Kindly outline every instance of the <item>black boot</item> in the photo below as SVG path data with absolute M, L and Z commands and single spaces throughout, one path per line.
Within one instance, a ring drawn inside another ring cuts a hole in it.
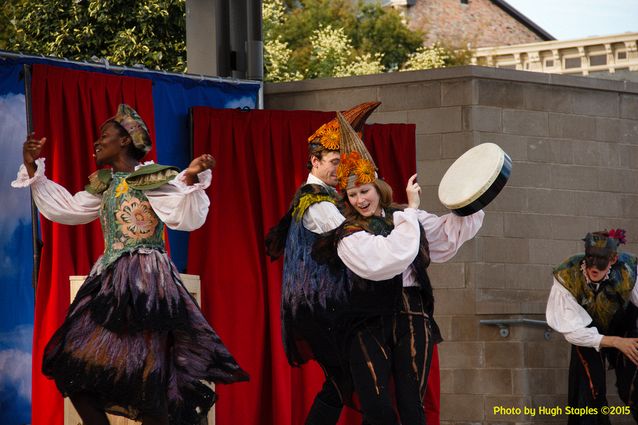
M 341 405 L 337 407 L 328 404 L 324 402 L 317 396 L 314 401 L 308 414 L 304 425 L 334 425 L 338 422 L 343 406 Z

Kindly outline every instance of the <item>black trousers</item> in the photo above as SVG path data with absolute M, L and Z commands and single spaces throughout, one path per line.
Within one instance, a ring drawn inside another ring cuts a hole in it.
M 391 316 L 380 317 L 360 328 L 355 334 L 350 346 L 350 364 L 355 390 L 358 395 L 365 422 L 374 425 L 400 425 L 398 424 L 425 425 L 423 402 L 433 347 L 430 336 L 429 319 L 424 310 L 419 288 L 406 288 L 403 292 L 401 302 L 401 313 Z M 394 391 L 390 388 L 393 380 Z M 398 418 L 395 409 L 395 404 L 398 411 Z
M 604 353 L 588 347 L 572 346 L 569 374 L 568 405 L 573 408 L 597 408 L 598 415 L 569 415 L 568 425 L 606 425 L 610 424 L 609 416 L 601 413 L 601 408 L 608 405 L 606 395 L 606 356 L 615 371 L 617 388 L 620 397 L 629 407 L 634 419 L 638 424 L 638 375 L 636 366 L 616 349 L 605 349 Z

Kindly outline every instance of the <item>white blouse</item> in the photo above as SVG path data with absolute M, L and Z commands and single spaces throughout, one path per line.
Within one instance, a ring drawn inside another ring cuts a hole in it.
M 386 280 L 402 272 L 404 287 L 418 286 L 415 273 L 411 265 L 416 257 L 419 247 L 419 225 L 424 229 L 429 245 L 430 257 L 433 262 L 445 262 L 454 256 L 463 243 L 474 237 L 482 225 L 485 213 L 481 210 L 469 216 L 461 217 L 450 213 L 440 217 L 422 210 L 407 208 L 402 212 L 395 212 L 393 216 L 395 228 L 388 237 L 376 236 L 364 231 L 355 233 L 342 239 L 338 246 L 338 255 L 349 269 L 362 278 L 375 281 Z
M 62 186 L 48 179 L 45 175 L 45 158 L 38 158 L 36 162 L 37 167 L 34 177 L 30 178 L 24 165 L 20 166 L 16 180 L 11 183 L 12 187 L 20 188 L 30 186 L 34 201 L 40 212 L 48 219 L 58 223 L 71 225 L 88 223 L 97 218 L 99 214 L 102 197 L 82 190 L 73 196 Z M 206 170 L 198 174 L 199 182 L 189 186 L 185 181 L 184 170 L 168 183 L 156 189 L 148 190 L 144 192 L 156 214 L 170 229 L 189 231 L 194 230 L 202 226 L 208 213 L 210 202 L 204 190 L 210 186 L 212 178 L 212 170 Z M 137 167 L 148 164 L 153 162 L 147 162 Z
M 588 347 L 592 347 L 599 351 L 603 335 L 599 333 L 597 329 L 593 327 L 586 327 L 592 323 L 592 318 L 567 289 L 554 278 L 546 309 L 546 317 L 548 325 L 557 332 L 562 333 L 567 341 L 574 345 Z M 633 290 L 630 295 L 630 300 L 634 305 L 638 306 L 638 284 L 634 284 Z

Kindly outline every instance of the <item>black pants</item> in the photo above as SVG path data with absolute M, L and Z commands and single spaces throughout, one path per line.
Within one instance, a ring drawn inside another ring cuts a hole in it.
M 426 423 L 423 404 L 434 345 L 431 339 L 429 319 L 425 312 L 419 288 L 409 287 L 403 289 L 402 300 L 402 309 L 396 320 L 396 339 L 393 354 L 393 374 L 396 386 L 396 398 L 398 411 L 402 424 L 424 425 Z
M 606 364 L 605 353 L 597 351 L 593 348 L 572 346 L 569 374 L 568 405 L 573 408 L 597 408 L 598 415 L 569 415 L 568 425 L 609 425 L 610 421 L 608 416 L 600 413 L 602 407 L 608 405 L 606 395 Z M 630 406 L 634 419 L 638 424 L 638 376 L 636 366 L 616 349 L 605 349 L 611 365 L 615 369 L 616 383 L 619 395 L 623 401 Z
M 433 347 L 431 342 L 428 318 L 424 311 L 421 296 L 418 288 L 406 288 L 403 292 L 401 302 L 401 313 L 394 316 L 381 317 L 361 328 L 356 332 L 350 346 L 350 366 L 355 388 L 358 395 L 365 421 L 372 425 L 398 425 L 399 423 L 413 425 L 425 425 L 423 402 Z M 394 382 L 394 395 L 390 387 L 391 377 Z M 400 419 L 400 423 L 394 408 L 395 401 Z

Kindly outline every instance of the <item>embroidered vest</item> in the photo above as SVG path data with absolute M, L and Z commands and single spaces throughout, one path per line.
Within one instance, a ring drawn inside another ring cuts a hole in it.
M 161 186 L 174 178 L 177 174 L 177 168 L 154 164 L 150 164 L 139 168 L 132 173 L 122 172 L 114 172 L 105 169 L 99 170 L 91 175 L 86 190 L 94 194 L 102 196 L 102 200 L 99 215 L 104 237 L 105 250 L 101 260 L 102 266 L 105 267 L 112 263 L 123 254 L 141 248 L 164 250 L 163 230 L 164 225 L 152 208 L 144 192 Z
M 636 268 L 638 261 L 637 257 L 624 253 L 619 253 L 617 262 L 611 267 L 608 278 L 604 279 L 597 288 L 593 285 L 587 283 L 582 267 L 584 259 L 584 254 L 578 254 L 567 259 L 553 270 L 553 274 L 557 281 L 561 284 L 573 295 L 576 300 L 588 313 L 592 318 L 594 326 L 603 334 L 613 334 L 615 330 L 615 323 L 618 314 L 622 314 L 628 308 L 630 295 L 636 281 Z
M 336 203 L 335 197 L 323 185 L 307 184 L 301 187 L 294 196 L 289 212 L 291 219 L 289 225 L 285 244 L 283 280 L 282 285 L 282 302 L 284 306 L 289 306 L 294 314 L 302 304 L 313 310 L 319 306 L 325 309 L 330 301 L 345 300 L 347 292 L 345 276 L 343 273 L 332 274 L 328 265 L 318 264 L 312 257 L 312 248 L 319 235 L 306 229 L 303 225 L 303 216 L 310 206 L 320 202 L 327 202 Z

